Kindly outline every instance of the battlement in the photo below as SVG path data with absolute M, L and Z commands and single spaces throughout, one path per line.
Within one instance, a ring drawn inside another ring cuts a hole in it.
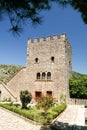
M 64 40 L 62 41 L 67 40 L 66 34 L 64 33 L 60 35 L 60 37 L 58 37 L 58 35 L 55 34 L 53 37 L 49 36 L 45 37 L 47 38 L 41 37 L 40 39 L 36 38 L 32 39 L 34 40 L 30 39 L 32 38 L 28 39 L 28 43 L 34 43 L 47 41 L 56 40 Z

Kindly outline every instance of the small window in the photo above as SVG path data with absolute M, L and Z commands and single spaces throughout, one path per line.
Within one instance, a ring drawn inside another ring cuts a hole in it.
M 42 97 L 42 92 L 40 91 L 36 91 L 35 94 L 35 98 L 36 102 L 40 103 L 39 102 L 41 101 Z
M 53 63 L 55 58 L 53 56 L 52 55 L 51 60 Z
M 46 73 L 44 71 L 42 74 L 42 79 L 45 79 L 46 77 Z
M 51 73 L 49 71 L 47 74 L 47 79 L 51 79 Z
M 39 79 L 40 79 L 40 73 L 37 73 L 36 78 Z
M 71 65 L 71 61 L 69 61 L 69 65 Z
M 47 91 L 46 94 L 47 96 L 52 97 L 52 91 Z
M 35 63 L 38 63 L 38 58 L 35 58 Z
M 35 94 L 36 99 L 37 98 L 41 97 L 42 93 L 40 91 L 36 91 Z

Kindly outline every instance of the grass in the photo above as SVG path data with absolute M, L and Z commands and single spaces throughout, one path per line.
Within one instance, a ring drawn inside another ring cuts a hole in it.
M 39 108 L 39 110 L 35 105 L 35 107 L 27 109 L 22 109 L 11 104 L 0 104 L 0 106 L 5 108 L 11 111 L 23 116 L 36 122 L 39 122 L 41 124 L 46 124 L 51 123 L 52 120 L 57 117 L 60 113 L 64 111 L 66 107 L 66 104 L 65 103 L 60 105 L 50 107 L 50 109 L 48 109 L 47 113 L 44 113 L 44 112 L 43 108 Z

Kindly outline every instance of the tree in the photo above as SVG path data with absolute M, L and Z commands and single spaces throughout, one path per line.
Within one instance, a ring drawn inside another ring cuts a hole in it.
M 87 75 L 85 78 L 84 76 L 78 79 L 77 77 L 77 79 L 75 78 L 70 78 L 69 82 L 70 92 L 70 96 L 73 98 L 80 98 L 87 99 Z
M 32 98 L 32 97 L 31 93 L 26 90 L 25 91 L 21 91 L 20 94 L 20 99 L 22 104 L 22 108 L 25 109 L 27 109 L 27 104 L 30 103 L 30 102 Z
M 19 1 L 15 0 L 0 0 L 0 19 L 4 16 L 8 16 L 9 20 L 11 24 L 11 26 L 10 31 L 17 32 L 17 33 L 21 32 L 23 28 L 22 27 L 23 24 L 27 22 L 25 21 L 30 21 L 34 23 L 41 23 L 41 19 L 40 12 L 43 10 L 47 10 L 51 9 L 52 5 L 52 3 L 56 3 L 60 5 L 65 7 L 67 5 L 71 5 L 72 7 L 80 12 L 82 16 L 83 21 L 87 24 L 87 0 L 17 0 Z

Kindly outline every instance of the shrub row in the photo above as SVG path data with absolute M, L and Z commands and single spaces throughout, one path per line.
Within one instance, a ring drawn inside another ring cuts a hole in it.
M 43 124 L 49 123 L 55 118 L 63 111 L 64 111 L 65 107 L 66 109 L 66 104 L 62 104 L 57 106 L 52 106 L 49 111 L 49 112 L 43 115 L 41 111 L 40 113 L 40 109 L 38 112 L 38 109 L 35 107 L 28 110 L 23 109 L 19 108 L 18 108 L 15 106 L 14 106 L 7 104 L 0 104 L 0 106 L 1 106 L 9 110 L 19 114 L 27 118 L 40 123 Z

